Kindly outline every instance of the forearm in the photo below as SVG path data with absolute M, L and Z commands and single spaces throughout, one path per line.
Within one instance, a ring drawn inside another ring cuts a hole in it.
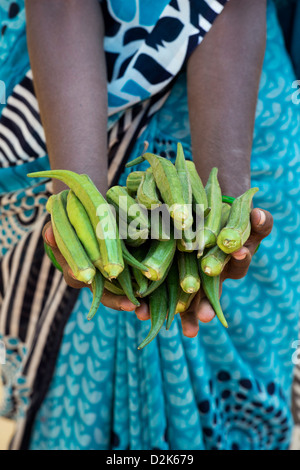
M 219 168 L 219 179 L 223 193 L 236 197 L 250 187 L 250 162 L 257 97 L 261 72 L 265 49 L 266 23 L 266 0 L 253 0 L 246 2 L 239 0 L 231 0 L 216 20 L 211 30 L 204 39 L 202 44 L 193 53 L 188 63 L 188 93 L 193 157 L 200 175 L 206 183 L 211 168 L 215 166 Z
M 35 0 L 26 0 L 28 46 L 35 88 L 46 138 L 46 143 L 52 169 L 62 168 L 89 174 L 100 190 L 105 193 L 107 186 L 107 94 L 105 60 L 102 44 L 103 30 L 101 11 L 97 0 L 70 0 L 66 1 L 56 0 L 47 1 Z M 58 191 L 62 187 L 60 183 L 54 181 L 54 190 Z

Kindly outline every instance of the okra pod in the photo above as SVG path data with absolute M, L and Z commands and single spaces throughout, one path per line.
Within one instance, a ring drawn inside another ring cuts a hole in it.
M 158 240 L 153 240 L 148 253 L 142 263 L 147 267 L 147 271 L 143 272 L 145 276 L 149 279 L 153 281 L 157 281 L 161 279 L 171 264 L 175 253 L 176 247 L 176 241 L 172 236 L 169 240 L 162 242 Z
M 221 224 L 222 206 L 222 195 L 220 186 L 217 178 L 218 170 L 217 168 L 213 168 L 210 173 L 208 181 L 205 189 L 207 196 L 208 205 L 211 209 L 204 222 L 204 244 L 206 248 L 212 247 L 217 244 L 217 239 L 220 229 Z
M 166 285 L 164 283 L 156 289 L 150 296 L 149 301 L 150 316 L 151 322 L 151 327 L 150 331 L 147 336 L 143 341 L 138 347 L 139 350 L 143 348 L 147 345 L 156 337 L 163 325 L 167 315 L 168 307 L 168 297 Z
M 208 208 L 208 204 L 206 192 L 201 179 L 196 169 L 194 162 L 190 161 L 186 161 L 186 164 L 190 179 L 192 191 L 192 200 L 195 213 L 197 205 L 203 205 L 204 213 Z
M 149 222 L 148 218 L 147 211 L 140 206 L 128 193 L 125 187 L 117 186 L 113 186 L 107 191 L 106 196 L 108 202 L 112 204 L 121 218 L 129 224 L 133 221 L 136 228 L 142 231 L 149 230 Z
M 251 227 L 250 216 L 252 200 L 254 195 L 259 189 L 256 187 L 248 190 L 243 194 L 234 200 L 226 226 L 220 232 L 217 239 L 217 243 L 220 249 L 226 253 L 229 254 L 238 250 L 241 248 L 249 237 L 251 232 Z
M 157 187 L 163 200 L 168 207 L 171 216 L 178 225 L 182 227 L 191 226 L 192 224 L 192 219 L 189 208 L 185 203 L 184 197 L 182 191 L 180 180 L 176 169 L 172 162 L 166 159 L 150 153 L 145 153 L 140 157 L 131 162 L 126 165 L 127 167 L 132 166 L 142 161 L 146 160 L 150 163 Z
M 87 212 L 97 237 L 101 255 L 101 272 L 110 278 L 116 278 L 124 268 L 124 264 L 119 236 L 116 221 L 113 213 L 108 203 L 98 190 L 90 178 L 86 175 L 80 175 L 74 172 L 66 170 L 50 170 L 27 174 L 30 177 L 41 177 L 58 179 L 67 185 L 74 192 L 85 208 Z
M 209 276 L 204 273 L 203 272 L 200 265 L 200 269 L 201 284 L 205 294 L 217 316 L 220 321 L 225 328 L 228 328 L 228 324 L 225 317 L 221 307 L 220 300 L 220 275 L 216 276 Z
M 67 203 L 66 208 L 69 219 L 78 237 L 85 249 L 93 264 L 100 269 L 101 263 L 100 261 L 101 257 L 99 245 L 93 227 L 91 223 L 88 215 L 84 207 L 80 201 L 72 190 L 69 190 L 67 198 Z
M 142 296 L 141 294 L 140 297 L 145 298 L 147 297 L 153 292 L 161 285 L 165 282 L 171 266 L 171 263 L 170 265 L 160 280 L 156 281 L 150 281 L 150 282 L 147 289 Z
M 229 218 L 230 213 L 231 209 L 231 205 L 227 203 L 222 203 L 221 221 L 220 228 L 221 226 L 221 229 L 225 227 Z
M 139 186 L 145 172 L 143 171 L 134 171 L 129 174 L 126 181 L 126 186 L 128 193 L 131 197 L 135 197 Z
M 193 300 L 196 295 L 196 293 L 187 293 L 185 292 L 180 288 L 179 298 L 177 304 L 176 309 L 176 313 L 182 313 L 188 310 Z
M 134 267 L 131 269 L 133 276 L 137 284 L 137 288 L 136 295 L 139 297 L 143 295 L 147 290 L 148 286 L 148 280 L 146 276 L 138 269 Z M 140 249 L 135 250 L 135 257 L 141 262 L 144 258 L 144 249 L 142 248 L 138 248 Z
M 93 299 L 91 307 L 87 317 L 88 320 L 91 320 L 94 316 L 99 308 L 104 289 L 104 278 L 99 270 L 96 270 L 96 273 L 94 278 L 92 282 L 92 285 Z
M 140 184 L 137 191 L 137 199 L 138 203 L 146 207 L 147 209 L 152 210 L 162 205 L 162 203 L 159 199 L 156 184 L 151 168 L 149 168 L 144 174 Z
M 166 279 L 168 294 L 168 299 L 169 305 L 166 325 L 166 329 L 169 329 L 173 321 L 174 317 L 176 313 L 176 308 L 178 303 L 180 291 L 179 286 L 179 274 L 177 260 L 178 259 L 174 258 Z
M 175 168 L 176 168 L 181 185 L 183 196 L 186 204 L 192 205 L 192 189 L 191 185 L 190 178 L 187 166 L 187 163 L 185 159 L 183 150 L 182 146 L 179 142 L 177 145 L 177 154 L 175 164 Z
M 147 267 L 142 263 L 137 260 L 130 252 L 126 246 L 124 240 L 121 240 L 121 245 L 124 259 L 127 264 L 142 271 L 147 271 Z
M 114 280 L 110 281 L 109 280 L 105 280 L 104 287 L 106 290 L 115 295 L 117 295 L 121 296 L 126 295 L 124 291 L 119 284 L 115 278 Z
M 61 272 L 63 272 L 63 270 L 61 266 L 57 261 L 50 246 L 48 244 L 44 243 L 44 248 L 47 255 L 56 269 L 57 269 Z
M 130 270 L 127 264 L 125 262 L 125 265 L 124 270 L 120 273 L 118 277 L 118 281 L 125 294 L 130 301 L 136 306 L 140 306 L 140 302 L 136 299 L 132 284 Z
M 216 245 L 208 251 L 206 255 L 202 257 L 201 262 L 201 267 L 204 273 L 210 276 L 216 276 L 221 274 L 225 266 L 229 261 L 231 256 L 225 253 Z
M 179 277 L 180 285 L 183 291 L 190 294 L 197 292 L 200 288 L 200 279 L 198 269 L 198 264 L 196 254 L 195 252 L 191 253 L 187 253 L 179 252 L 178 255 L 178 261 Z
M 51 215 L 51 220 L 54 236 L 57 246 L 71 269 L 73 274 L 76 279 L 87 284 L 91 284 L 96 273 L 96 270 L 86 252 L 80 242 L 69 220 L 66 210 L 66 208 L 68 189 L 58 194 L 50 196 L 46 207 Z

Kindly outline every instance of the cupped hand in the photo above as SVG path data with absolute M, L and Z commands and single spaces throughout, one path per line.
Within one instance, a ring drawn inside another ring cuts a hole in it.
M 221 276 L 220 291 L 221 296 L 222 284 L 226 278 L 239 279 L 246 275 L 251 262 L 252 257 L 260 243 L 265 238 L 271 233 L 273 225 L 273 219 L 271 214 L 267 211 L 256 208 L 252 210 L 250 217 L 251 221 L 251 232 L 250 236 L 243 247 L 231 255 L 231 259 L 227 264 Z M 194 337 L 198 334 L 199 328 L 199 322 L 208 323 L 215 317 L 215 313 L 204 293 L 202 289 L 199 290 L 188 310 L 180 314 L 182 324 L 183 334 L 188 337 Z M 149 310 L 146 302 L 142 301 L 140 307 L 136 307 L 126 296 L 117 296 L 105 290 L 103 294 L 102 301 L 103 305 L 116 310 L 131 311 L 135 310 L 137 316 L 142 322 L 150 318 Z M 74 278 L 72 272 L 65 259 L 57 247 L 52 229 L 51 222 L 48 222 L 43 229 L 43 240 L 50 246 L 57 261 L 61 265 L 66 283 L 73 288 L 92 287 L 83 283 Z
M 46 244 L 50 246 L 55 257 L 57 261 L 62 268 L 65 281 L 68 285 L 74 288 L 79 289 L 84 287 L 88 287 L 91 289 L 90 285 L 83 283 L 75 279 L 71 270 L 65 259 L 58 248 L 55 240 L 52 227 L 51 222 L 48 222 L 44 227 L 42 233 L 43 238 Z M 118 296 L 113 294 L 106 290 L 105 289 L 101 300 L 102 304 L 106 306 L 115 310 L 129 311 L 133 311 L 137 307 L 125 296 Z M 144 309 L 147 313 L 149 311 L 145 302 L 141 302 L 141 306 L 138 308 L 143 312 Z
M 222 289 L 222 284 L 226 278 L 239 279 L 246 275 L 254 254 L 261 241 L 271 233 L 273 225 L 273 219 L 271 214 L 267 211 L 256 208 L 251 211 L 250 219 L 251 221 L 251 232 L 250 236 L 242 248 L 232 254 L 230 260 L 226 265 L 221 277 L 220 290 L 220 296 Z M 183 334 L 188 337 L 194 337 L 198 334 L 199 328 L 199 322 L 208 323 L 215 317 L 215 313 L 211 305 L 205 295 L 202 289 L 199 290 L 188 310 L 180 314 L 182 326 Z M 147 309 L 144 305 L 136 310 L 136 314 L 140 320 L 146 320 L 151 318 Z

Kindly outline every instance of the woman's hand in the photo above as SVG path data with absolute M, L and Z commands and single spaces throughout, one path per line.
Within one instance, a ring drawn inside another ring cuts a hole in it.
M 51 221 L 44 226 L 42 234 L 45 242 L 50 246 L 57 261 L 62 268 L 65 281 L 68 285 L 74 288 L 79 289 L 84 287 L 88 287 L 91 289 L 90 285 L 82 283 L 74 278 L 71 270 L 65 259 L 59 250 L 55 241 L 55 240 L 51 224 Z M 133 311 L 136 307 L 126 296 L 118 296 L 111 293 L 105 290 L 101 300 L 103 305 L 104 305 L 115 310 L 129 311 Z M 139 308 L 141 312 L 146 311 L 148 314 L 148 309 L 146 303 L 142 302 Z
M 272 229 L 273 223 L 272 215 L 268 212 L 261 209 L 256 208 L 251 211 L 251 234 L 244 246 L 234 253 L 232 255 L 231 259 L 227 264 L 221 276 L 221 291 L 224 280 L 228 278 L 235 279 L 240 279 L 246 275 L 251 262 L 252 257 L 261 241 L 269 235 Z M 199 322 L 208 323 L 215 317 L 215 313 L 204 293 L 201 289 L 196 296 L 187 311 L 180 314 L 182 324 L 183 334 L 188 337 L 194 337 L 198 334 L 199 328 Z M 144 305 L 136 309 L 136 314 L 140 320 L 148 320 L 150 316 L 147 309 Z
M 240 279 L 246 275 L 251 262 L 252 257 L 261 241 L 269 235 L 272 229 L 273 223 L 272 215 L 268 212 L 261 209 L 256 208 L 251 211 L 251 233 L 249 238 L 243 247 L 232 255 L 231 259 L 227 264 L 222 274 L 221 281 L 221 290 L 223 281 L 228 278 L 235 279 Z M 199 328 L 199 321 L 205 323 L 209 322 L 215 317 L 215 313 L 204 293 L 201 289 L 186 312 L 180 314 L 182 324 L 183 334 L 188 337 L 194 337 L 198 334 Z M 142 301 L 140 307 L 136 307 L 126 296 L 117 296 L 105 290 L 102 298 L 102 302 L 105 306 L 116 310 L 129 311 L 135 310 L 137 317 L 143 321 L 150 319 L 150 315 L 147 303 Z M 78 281 L 73 277 L 72 272 L 65 259 L 57 247 L 52 229 L 51 222 L 48 222 L 43 229 L 43 240 L 50 246 L 57 261 L 62 266 L 65 282 L 73 288 L 92 287 L 88 285 Z
M 234 253 L 232 253 L 230 261 L 227 264 L 221 276 L 220 296 L 222 289 L 222 284 L 226 278 L 239 279 L 246 275 L 251 262 L 252 257 L 261 241 L 269 235 L 273 226 L 273 219 L 270 213 L 261 209 L 256 208 L 251 211 L 251 234 L 244 246 Z M 195 337 L 199 330 L 199 321 L 205 323 L 210 322 L 215 316 L 215 312 L 201 289 L 187 311 L 181 314 L 181 319 L 184 336 Z

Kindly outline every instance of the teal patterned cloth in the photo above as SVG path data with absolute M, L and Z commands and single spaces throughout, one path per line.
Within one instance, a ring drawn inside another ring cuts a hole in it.
M 225 331 L 216 318 L 210 324 L 201 324 L 198 336 L 192 340 L 183 336 L 178 315 L 169 331 L 162 329 L 157 338 L 140 352 L 137 347 L 149 330 L 149 322 L 140 322 L 133 312 L 117 312 L 102 306 L 91 323 L 86 318 L 92 299 L 89 289 L 81 290 L 75 307 L 67 323 L 51 384 L 35 420 L 30 443 L 30 450 L 83 449 L 129 449 L 133 450 L 150 449 L 206 450 L 221 449 L 263 450 L 288 449 L 292 427 L 291 402 L 293 342 L 297 340 L 300 301 L 299 244 L 300 211 L 299 206 L 300 183 L 299 108 L 292 101 L 294 74 L 284 46 L 273 3 L 268 2 L 268 38 L 257 107 L 251 167 L 252 185 L 260 188 L 254 200 L 255 206 L 269 210 L 274 218 L 274 228 L 253 259 L 247 276 L 239 281 L 226 280 L 221 301 L 230 328 Z M 181 74 L 162 110 L 157 113 L 133 149 L 132 159 L 141 153 L 145 139 L 150 142 L 150 150 L 172 160 L 175 156 L 177 141 L 182 141 L 187 156 L 191 158 L 185 76 Z M 23 169 L 6 169 L 0 192 L 5 192 L 10 182 L 15 185 L 14 172 L 18 172 L 19 184 L 29 185 L 25 177 L 27 169 L 25 164 Z M 26 53 L 20 61 L 18 73 L 22 76 L 26 66 Z M 47 157 L 39 160 L 41 167 L 47 168 L 49 164 Z M 4 60 L 3 75 L 9 75 L 9 65 Z M 124 185 L 129 169 L 121 175 L 120 183 Z
M 222 304 L 230 327 L 226 332 L 217 320 L 201 325 L 199 334 L 194 340 L 182 336 L 180 321 L 176 318 L 169 332 L 162 330 L 156 339 L 142 351 L 137 351 L 137 346 L 149 330 L 149 322 L 140 322 L 133 313 L 116 312 L 102 306 L 92 324 L 85 321 L 92 297 L 86 289 L 82 291 L 67 326 L 51 386 L 37 418 L 31 442 L 31 449 L 232 449 L 255 450 L 288 449 L 292 425 L 290 407 L 293 343 L 298 337 L 300 286 L 299 263 L 299 231 L 300 221 L 299 200 L 300 186 L 299 109 L 291 101 L 293 70 L 284 49 L 274 9 L 270 3 L 268 10 L 268 39 L 257 107 L 252 160 L 252 185 L 261 188 L 255 199 L 255 206 L 272 211 L 275 229 L 254 257 L 247 276 L 240 281 L 226 280 L 223 291 Z M 141 152 L 143 139 L 153 142 L 150 149 L 172 159 L 175 155 L 177 139 L 184 141 L 186 154 L 190 156 L 185 80 L 181 77 L 164 107 L 155 118 L 134 149 L 132 159 Z M 125 182 L 128 169 L 120 178 L 120 185 Z

